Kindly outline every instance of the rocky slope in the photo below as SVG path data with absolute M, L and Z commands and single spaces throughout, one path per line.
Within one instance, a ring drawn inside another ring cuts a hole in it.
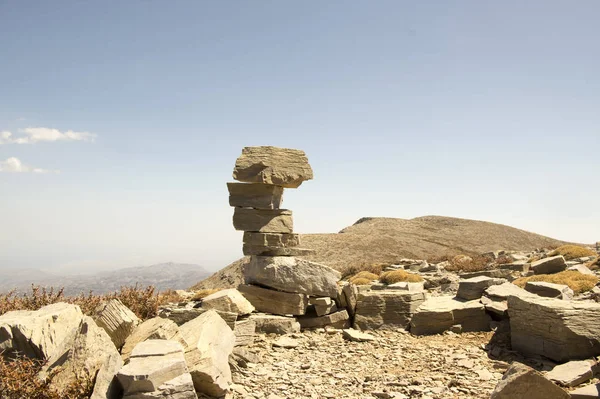
M 403 258 L 423 259 L 448 255 L 466 254 L 473 255 L 500 249 L 512 251 L 528 251 L 538 248 L 562 245 L 564 242 L 540 235 L 500 224 L 465 219 L 437 216 L 426 216 L 408 220 L 392 218 L 362 218 L 353 225 L 333 234 L 301 234 L 301 247 L 315 249 L 317 254 L 305 257 L 310 260 L 325 264 L 339 270 L 371 263 L 393 263 Z M 246 260 L 240 259 L 192 287 L 192 289 L 206 289 L 236 287 L 241 281 L 241 266 Z

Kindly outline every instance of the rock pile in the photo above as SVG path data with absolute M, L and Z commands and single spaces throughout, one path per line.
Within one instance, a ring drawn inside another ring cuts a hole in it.
M 243 231 L 243 254 L 252 257 L 243 269 L 245 284 L 237 288 L 258 311 L 281 316 L 297 316 L 301 326 L 305 328 L 333 325 L 343 327 L 350 323 L 347 310 L 338 309 L 338 290 L 337 283 L 341 277 L 338 272 L 324 265 L 297 258 L 312 253 L 309 249 L 300 248 L 300 236 L 294 233 L 292 211 L 281 208 L 284 188 L 297 188 L 305 181 L 313 178 L 313 173 L 305 153 L 299 150 L 273 147 L 245 147 L 236 162 L 232 176 L 240 182 L 228 183 L 229 203 L 234 208 L 233 223 L 235 229 Z

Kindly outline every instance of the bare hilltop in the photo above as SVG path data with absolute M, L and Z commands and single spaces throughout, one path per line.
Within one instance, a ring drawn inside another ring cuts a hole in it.
M 301 234 L 301 246 L 317 251 L 314 255 L 306 256 L 306 259 L 324 264 L 341 271 L 351 268 L 358 268 L 377 263 L 393 264 L 403 258 L 420 259 L 428 259 L 446 256 L 450 257 L 461 254 L 474 255 L 496 250 L 519 251 L 530 251 L 537 248 L 545 248 L 563 245 L 565 242 L 505 225 L 481 221 L 440 216 L 425 216 L 411 219 L 375 217 L 363 217 L 352 225 L 343 229 L 339 233 L 321 234 Z M 237 287 L 242 281 L 241 268 L 248 258 L 241 258 L 192 287 L 192 289 L 208 289 Z

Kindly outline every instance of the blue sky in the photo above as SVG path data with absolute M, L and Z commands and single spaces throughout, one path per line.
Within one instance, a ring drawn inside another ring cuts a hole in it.
M 0 1 L 0 246 L 0 268 L 23 267 L 85 271 L 169 261 L 198 263 L 214 270 L 241 256 L 241 233 L 233 230 L 225 185 L 242 146 L 271 145 L 305 149 L 315 173 L 315 180 L 286 192 L 284 205 L 294 211 L 297 232 L 335 232 L 364 216 L 414 217 L 433 214 L 499 222 L 561 239 L 590 243 L 600 239 L 600 157 L 600 48 L 600 3 L 596 1 L 372 1 L 285 2 L 277 1 L 131 1 L 123 2 L 34 2 Z

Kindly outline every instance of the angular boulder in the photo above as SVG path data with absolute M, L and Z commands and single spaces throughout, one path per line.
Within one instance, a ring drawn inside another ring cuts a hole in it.
M 138 344 L 131 353 L 130 362 L 121 369 L 117 374 L 117 378 L 124 390 L 124 398 L 130 398 L 133 394 L 146 393 L 151 393 L 159 390 L 159 387 L 175 378 L 187 373 L 187 369 L 183 349 L 180 343 L 175 341 L 163 340 L 147 340 Z
M 192 379 L 190 373 L 185 373 L 160 385 L 156 391 L 148 392 L 141 392 L 127 395 L 122 399 L 197 399 L 198 397 L 195 392 Z
M 508 299 L 508 310 L 510 317 L 511 337 L 512 349 L 530 355 L 541 355 L 558 362 L 565 362 L 571 360 L 586 359 L 600 355 L 600 304 L 587 302 L 567 301 L 557 299 L 541 297 L 534 295 L 519 297 L 511 295 Z
M 552 274 L 560 272 L 566 269 L 567 266 L 564 257 L 560 255 L 546 258 L 536 261 L 532 263 L 530 269 L 536 274 Z
M 595 383 L 597 384 L 592 384 L 582 387 L 576 389 L 570 392 L 571 399 L 596 399 L 600 398 L 600 383 Z
M 71 337 L 74 330 L 78 328 L 84 316 L 79 306 L 65 303 L 56 303 L 42 307 L 36 311 L 21 310 L 8 312 L 0 316 L 0 352 L 4 352 L 4 356 L 12 356 L 17 353 L 33 359 L 46 360 L 52 357 L 61 346 L 64 340 Z
M 91 317 L 84 316 L 77 327 L 70 331 L 70 337 L 64 340 L 40 371 L 39 378 L 45 378 L 53 374 L 49 387 L 56 392 L 63 392 L 80 378 L 85 379 L 95 380 L 94 388 L 90 399 L 111 399 L 116 397 L 121 389 L 114 379 L 114 375 L 124 366 L 120 355 L 106 331 L 97 325 Z
M 172 321 L 168 319 L 159 317 L 155 317 L 147 320 L 137 326 L 132 333 L 126 340 L 121 350 L 121 355 L 124 361 L 127 362 L 132 351 L 139 343 L 151 339 L 157 339 L 177 341 L 185 347 L 186 343 L 183 337 L 180 333 L 178 326 Z
M 428 299 L 417 309 L 410 322 L 410 333 L 417 335 L 428 335 L 441 333 L 445 331 L 450 330 L 453 326 L 460 325 L 463 332 L 490 331 L 489 325 L 491 320 L 484 307 L 479 301 L 463 301 L 450 296 L 441 296 L 439 297 L 432 297 Z
M 248 319 L 255 322 L 256 329 L 256 333 L 282 334 L 296 333 L 300 332 L 300 325 L 295 318 L 274 315 L 260 314 L 252 314 Z
M 296 318 L 300 324 L 301 328 L 318 328 L 322 327 L 329 326 L 334 328 L 345 329 L 350 327 L 350 322 L 348 313 L 345 309 L 337 312 L 323 316 L 310 317 L 310 315 L 300 316 Z
M 544 376 L 548 379 L 564 386 L 573 387 L 588 381 L 593 377 L 594 373 L 593 367 L 597 364 L 592 360 L 583 360 L 581 361 L 572 361 L 556 366 Z
M 525 290 L 529 292 L 543 297 L 556 298 L 565 300 L 569 300 L 573 299 L 574 295 L 574 291 L 566 285 L 550 283 L 546 282 L 538 282 L 528 281 L 525 286 Z
M 574 265 L 567 268 L 567 270 L 577 271 L 582 274 L 586 275 L 590 275 L 595 276 L 594 272 L 591 271 L 587 266 L 580 264 L 576 265 Z
M 97 325 L 105 330 L 110 337 L 116 348 L 121 348 L 127 338 L 141 321 L 135 314 L 118 299 L 115 298 L 104 302 L 96 308 L 93 318 Z
M 206 309 L 212 309 L 225 312 L 234 313 L 241 315 L 246 315 L 252 313 L 255 308 L 237 289 L 223 289 L 205 297 L 202 301 L 202 307 Z
M 235 342 L 235 346 L 244 346 L 251 345 L 254 341 L 255 337 L 256 325 L 256 321 L 249 319 L 244 320 L 236 321 L 234 326 Z
M 244 276 L 247 284 L 256 284 L 287 292 L 306 294 L 312 296 L 326 296 L 334 298 L 337 296 L 337 282 L 341 277 L 339 272 L 327 266 L 317 263 L 301 259 L 290 257 L 271 257 L 253 256 L 248 264 L 246 264 L 243 270 Z
M 363 330 L 372 329 L 387 328 L 391 329 L 396 328 L 407 328 L 414 313 L 423 303 L 425 299 L 424 292 L 407 293 L 402 291 L 367 291 L 358 294 L 356 298 L 356 305 L 354 319 L 354 327 Z
M 323 316 L 337 311 L 337 307 L 335 301 L 328 297 L 319 297 L 315 298 L 309 298 L 309 304 L 314 306 L 314 309 L 318 317 L 319 316 Z
M 478 276 L 467 279 L 463 279 L 459 281 L 459 285 L 456 297 L 461 299 L 468 300 L 472 300 L 480 298 L 485 290 L 489 287 L 493 285 L 499 285 L 504 283 L 507 281 L 505 279 L 495 278 L 484 276 Z
M 295 188 L 301 185 L 302 182 L 313 178 L 313 172 L 304 151 L 293 149 L 281 148 L 269 146 L 261 146 L 257 147 L 247 147 L 243 148 L 241 156 L 237 159 L 233 173 L 233 178 L 241 182 L 262 183 L 277 185 L 289 188 Z
M 249 184 L 245 183 L 227 183 L 230 196 L 229 197 L 229 204 L 233 207 L 245 207 L 259 209 L 279 209 L 282 201 L 284 187 L 260 183 Z
M 278 291 L 264 288 L 252 285 L 241 285 L 237 288 L 241 293 L 258 311 L 268 313 L 279 315 L 304 315 L 308 304 L 308 298 L 305 294 L 301 294 Z
M 356 285 L 346 282 L 342 284 L 340 297 L 343 298 L 342 302 L 347 310 L 350 316 L 354 318 L 357 302 L 358 290 Z
M 533 369 L 520 363 L 513 363 L 505 373 L 502 379 L 497 385 L 491 395 L 489 399 L 516 399 L 520 398 L 527 399 L 566 399 L 570 398 L 568 393 L 550 381 Z
M 277 233 L 293 233 L 293 220 L 291 211 L 282 209 L 271 210 L 267 210 L 248 208 L 241 208 L 237 207 L 234 209 L 233 222 L 234 228 L 238 230 L 254 232 Z
M 274 247 L 295 247 L 300 245 L 300 237 L 298 234 L 290 233 L 267 233 L 249 232 L 245 232 L 243 236 L 243 243 L 253 246 Z
M 231 371 L 229 366 L 228 359 L 234 347 L 236 338 L 232 330 L 214 310 L 210 310 L 197 318 L 184 324 L 180 328 L 181 333 L 187 343 L 185 358 L 191 374 L 196 391 L 212 396 L 220 397 L 226 394 L 232 381 Z

